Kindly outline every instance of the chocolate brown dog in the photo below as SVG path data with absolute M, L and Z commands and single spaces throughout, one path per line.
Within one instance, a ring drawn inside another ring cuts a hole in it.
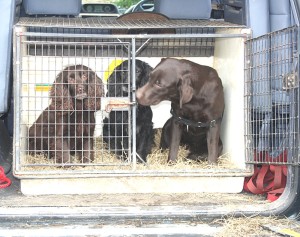
M 183 132 L 183 131 L 194 136 L 198 134 L 202 135 L 205 130 L 207 143 L 208 159 L 208 163 L 215 163 L 222 150 L 222 142 L 220 138 L 220 130 L 223 112 L 225 106 L 223 88 L 222 83 L 215 69 L 207 66 L 200 65 L 184 59 L 165 58 L 156 66 L 150 74 L 149 82 L 138 90 L 136 94 L 137 102 L 145 106 L 155 105 L 164 100 L 171 100 L 171 112 L 172 116 L 167 134 L 163 135 L 168 137 L 170 151 L 169 149 L 168 162 L 176 162 L 177 155 Z
M 101 99 L 104 95 L 104 86 L 102 81 L 93 70 L 86 66 L 82 65 L 73 65 L 65 68 L 58 74 L 51 88 L 50 94 L 51 102 L 49 106 L 41 113 L 29 130 L 29 153 L 32 155 L 42 154 L 55 160 L 55 163 L 59 163 L 63 165 L 70 162 L 70 155 L 76 154 L 84 164 L 94 160 L 94 133 L 96 121 L 95 118 L 95 111 L 101 110 Z

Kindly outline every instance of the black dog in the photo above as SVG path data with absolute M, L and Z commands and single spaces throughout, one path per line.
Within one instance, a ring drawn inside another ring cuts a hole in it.
M 149 82 L 137 91 L 137 101 L 144 106 L 155 105 L 164 100 L 171 100 L 171 111 L 172 117 L 164 126 L 161 145 L 169 148 L 168 162 L 176 162 L 179 145 L 183 138 L 187 141 L 194 139 L 194 145 L 201 147 L 207 146 L 208 158 L 208 163 L 215 163 L 222 150 L 222 142 L 220 138 L 220 131 L 223 112 L 225 106 L 222 82 L 214 68 L 197 64 L 187 60 L 181 59 L 168 58 L 163 60 L 151 71 Z M 203 137 L 204 133 L 206 136 L 206 143 Z
M 31 155 L 43 154 L 50 158 L 55 159 L 55 163 L 70 163 L 70 154 L 74 154 L 78 155 L 83 163 L 91 162 L 94 160 L 93 137 L 95 126 L 95 119 L 94 112 L 100 110 L 101 102 L 101 97 L 104 96 L 104 89 L 102 81 L 91 69 L 83 65 L 74 65 L 65 68 L 56 78 L 52 86 L 50 93 L 51 103 L 41 114 L 29 130 L 29 150 Z
M 207 129 L 198 129 L 197 133 L 193 133 L 193 129 L 189 126 L 183 126 L 180 144 L 184 146 L 188 149 L 189 153 L 187 157 L 189 159 L 198 161 L 202 160 L 202 156 L 206 156 L 208 152 L 207 147 L 207 141 L 206 137 Z M 160 144 L 160 148 L 163 149 L 168 149 L 170 146 L 172 123 L 173 118 L 172 117 L 167 120 L 162 129 Z M 219 151 L 219 155 L 221 153 L 222 149 Z M 222 148 L 222 146 L 219 147 Z
M 129 146 L 130 139 L 129 128 L 128 111 L 111 111 L 108 118 L 104 118 L 103 135 L 104 141 L 108 144 L 108 148 L 123 159 L 127 159 L 128 154 L 127 153 Z M 147 156 L 151 151 L 154 138 L 154 133 L 152 119 L 153 115 L 150 106 L 143 106 L 138 103 L 136 111 L 136 151 L 139 157 L 145 162 Z M 131 90 L 129 77 L 129 61 L 126 60 L 116 68 L 108 80 L 108 88 L 107 97 L 130 97 L 130 90 Z M 149 78 L 149 75 L 152 69 L 148 64 L 140 60 L 136 60 L 135 74 L 136 82 L 136 88 L 139 88 L 146 84 Z

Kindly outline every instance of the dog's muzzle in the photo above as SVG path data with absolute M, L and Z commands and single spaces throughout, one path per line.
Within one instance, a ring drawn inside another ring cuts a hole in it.
M 81 93 L 83 94 L 77 94 L 75 97 L 76 100 L 83 100 L 87 98 L 87 94 L 85 93 Z

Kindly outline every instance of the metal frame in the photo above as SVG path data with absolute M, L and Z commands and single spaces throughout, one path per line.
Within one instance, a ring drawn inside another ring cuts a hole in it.
M 127 43 L 131 44 L 131 57 L 133 60 L 131 67 L 132 72 L 135 67 L 135 58 L 151 40 L 155 39 L 160 40 L 166 39 L 167 40 L 197 39 L 234 38 L 247 39 L 249 36 L 249 32 L 247 29 L 238 34 L 234 33 L 190 33 L 178 34 L 156 35 L 119 35 L 97 34 L 85 34 L 61 33 L 25 32 L 24 28 L 30 20 L 30 27 L 52 27 L 57 25 L 70 28 L 83 24 L 87 19 L 69 19 L 69 24 L 62 23 L 60 19 L 50 19 L 50 24 L 48 19 L 40 19 L 40 21 L 30 18 L 22 19 L 15 28 L 15 47 L 16 65 L 15 69 L 16 85 L 15 89 L 17 94 L 20 89 L 21 78 L 20 71 L 20 58 L 18 55 L 22 54 L 20 47 L 21 38 L 24 37 L 22 42 L 26 43 L 26 37 L 32 42 L 42 43 L 43 41 L 50 44 L 61 44 L 61 39 L 72 39 L 66 40 L 65 44 L 70 44 L 70 42 L 86 45 L 93 44 L 102 44 L 116 42 L 123 44 Z M 15 175 L 24 178 L 32 178 L 55 177 L 55 174 L 59 173 L 61 177 L 76 177 L 81 176 L 85 177 L 104 176 L 170 176 L 203 176 L 238 177 L 250 175 L 252 171 L 251 167 L 246 166 L 246 169 L 220 169 L 217 173 L 215 168 L 210 171 L 206 169 L 188 170 L 163 170 L 155 171 L 149 170 L 145 171 L 137 170 L 136 164 L 135 143 L 135 139 L 133 139 L 132 150 L 132 154 L 133 160 L 131 170 L 84 170 L 76 171 L 78 170 L 40 171 L 25 171 L 21 169 L 19 158 L 14 158 Z M 171 26 L 183 28 L 188 25 L 193 27 L 214 27 L 222 29 L 226 24 L 218 22 L 202 21 L 173 21 Z M 19 117 L 20 111 L 20 98 L 15 98 L 16 107 L 15 112 L 16 117 L 15 124 L 16 129 L 20 123 Z M 132 110 L 132 133 L 135 137 L 135 119 L 136 113 L 134 107 Z M 20 154 L 20 145 L 18 141 L 18 135 L 16 131 L 16 145 L 14 149 L 14 155 Z M 135 76 L 133 72 L 132 97 L 135 98 L 135 86 L 134 82 Z M 104 22 L 107 28 L 112 27 L 112 23 L 109 21 L 101 21 L 102 27 Z M 154 26 L 158 24 L 162 27 L 170 27 L 169 24 L 162 24 L 162 22 L 157 22 Z M 136 42 L 139 40 L 145 40 L 139 49 Z M 228 25 L 234 29 L 242 27 L 235 25 Z M 100 26 L 98 21 L 92 28 Z M 86 165 L 89 166 L 97 166 L 98 164 Z M 144 26 L 144 22 L 138 22 Z M 135 104 L 135 99 L 131 102 Z M 134 28 L 139 26 L 133 25 Z

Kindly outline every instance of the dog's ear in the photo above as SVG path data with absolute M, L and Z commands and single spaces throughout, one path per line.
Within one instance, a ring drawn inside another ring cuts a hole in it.
M 95 72 L 91 72 L 89 75 L 88 93 L 88 97 L 84 102 L 84 106 L 86 110 L 93 111 L 97 111 L 101 109 L 101 97 L 105 96 L 104 95 L 104 89 L 102 81 L 96 74 Z
M 49 110 L 53 110 L 57 112 L 60 112 L 64 114 L 69 113 L 74 110 L 73 100 L 72 100 L 69 89 L 69 85 L 68 83 L 73 79 L 68 79 L 69 77 L 68 72 L 63 73 L 62 71 L 56 78 L 56 79 L 51 88 L 50 93 L 51 104 L 49 106 Z
M 182 108 L 182 105 L 189 102 L 192 98 L 193 94 L 193 88 L 191 83 L 191 79 L 188 77 L 182 77 L 184 78 L 180 78 L 178 84 L 178 88 L 180 96 L 179 100 L 180 104 L 180 108 Z
M 150 73 L 153 69 L 150 65 L 144 62 L 140 65 L 142 65 L 142 72 L 140 74 L 140 78 L 136 78 L 137 82 L 139 79 L 139 82 L 137 86 L 139 88 L 143 86 L 149 81 Z

